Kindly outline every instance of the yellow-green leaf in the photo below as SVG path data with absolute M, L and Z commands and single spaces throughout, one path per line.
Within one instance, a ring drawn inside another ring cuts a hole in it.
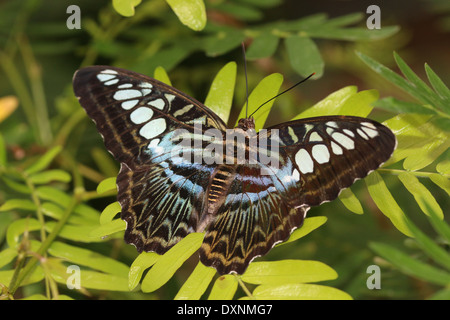
M 154 74 L 154 78 L 170 86 L 172 86 L 171 81 L 166 71 L 163 67 L 159 66 L 155 68 Z
M 274 261 L 254 262 L 250 264 L 246 272 L 240 278 L 245 282 L 255 284 L 272 284 L 295 283 L 305 283 L 322 281 L 336 279 L 338 274 L 330 267 L 323 263 L 318 261 L 302 260 L 280 260 L 278 261 Z
M 253 292 L 254 298 L 262 300 L 278 299 L 285 300 L 299 300 L 297 299 L 306 300 L 348 300 L 352 299 L 350 295 L 338 289 L 322 285 L 308 284 L 285 284 L 281 285 L 259 285 Z
M 412 174 L 407 172 L 404 172 L 399 174 L 398 178 L 403 184 L 406 188 L 414 197 L 416 201 L 421 209 L 425 214 L 430 215 L 429 209 L 436 213 L 438 217 L 443 218 L 444 215 L 442 210 L 436 200 L 428 189 L 424 185 L 420 183 L 417 177 Z
M 235 275 L 224 275 L 217 278 L 209 295 L 208 300 L 229 300 L 233 299 L 233 298 L 238 286 L 238 282 Z
M 153 252 L 143 252 L 135 259 L 130 267 L 128 277 L 128 286 L 130 291 L 134 289 L 138 285 L 144 271 L 154 265 L 161 256 Z
M 134 16 L 135 12 L 135 7 L 141 3 L 141 0 L 113 0 L 113 6 L 116 11 L 123 16 L 128 17 Z
M 193 30 L 198 31 L 202 30 L 205 27 L 207 19 L 205 6 L 203 0 L 166 0 L 166 1 L 172 9 L 182 23 L 187 26 Z
M 370 174 L 365 180 L 369 193 L 372 198 L 377 206 L 386 217 L 388 217 L 397 229 L 406 235 L 411 236 L 411 233 L 407 226 L 407 219 L 401 208 L 400 208 L 390 192 L 381 176 L 375 171 Z
M 215 268 L 207 267 L 200 262 L 199 262 L 194 270 L 175 296 L 175 300 L 196 300 L 200 299 L 203 294 L 206 290 L 216 272 Z
M 166 283 L 178 269 L 194 252 L 198 250 L 201 245 L 204 235 L 203 233 L 190 233 L 176 245 L 158 259 L 154 266 L 149 270 L 142 282 L 142 291 L 147 292 L 151 292 L 156 290 Z
M 347 188 L 342 191 L 339 196 L 339 200 L 344 204 L 346 208 L 355 213 L 359 214 L 363 214 L 364 212 L 363 208 L 359 200 L 355 195 L 350 188 Z
M 264 103 L 275 96 L 276 96 L 283 81 L 283 75 L 275 73 L 264 78 L 254 89 L 250 94 L 248 100 L 249 105 L 248 108 L 248 115 L 249 115 Z M 266 104 L 253 115 L 255 122 L 255 128 L 257 132 L 263 128 L 271 108 L 273 104 L 274 99 Z M 239 115 L 238 119 L 246 118 L 246 105 L 245 103 Z
M 223 67 L 219 72 L 214 79 L 208 94 L 205 101 L 205 105 L 213 111 L 226 123 L 228 122 L 229 116 L 231 109 L 234 91 L 236 76 L 236 71 L 237 67 L 235 62 L 230 62 Z

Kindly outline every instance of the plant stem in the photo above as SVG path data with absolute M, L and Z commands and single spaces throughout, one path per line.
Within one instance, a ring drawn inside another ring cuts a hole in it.
M 15 282 L 10 289 L 10 292 L 13 296 L 15 292 L 20 286 L 20 284 L 29 277 L 36 267 L 39 260 L 36 256 L 43 256 L 47 250 L 53 242 L 64 226 L 73 211 L 74 207 L 80 202 L 80 195 L 75 192 L 74 196 L 71 199 L 71 201 L 64 212 L 61 218 L 58 222 L 45 240 L 41 245 L 37 251 L 35 256 L 31 258 L 25 266 Z
M 246 286 L 244 282 L 242 281 L 240 276 L 235 275 L 236 278 L 239 284 L 247 296 L 251 298 L 252 299 L 254 298 L 252 294 Z

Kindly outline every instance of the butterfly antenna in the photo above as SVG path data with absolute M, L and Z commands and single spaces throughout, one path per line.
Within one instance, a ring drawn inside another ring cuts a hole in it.
M 246 89 L 246 118 L 249 118 L 247 117 L 248 109 L 248 99 L 249 95 L 248 90 L 248 85 L 247 68 L 247 64 L 245 50 L 245 45 L 243 41 L 242 44 L 242 48 L 244 60 L 244 69 L 245 73 Z
M 269 102 L 273 100 L 283 94 L 289 91 L 300 84 L 306 81 L 310 78 L 316 74 L 314 73 L 313 73 L 306 78 L 300 81 L 294 85 L 282 92 L 273 97 L 262 104 L 253 112 L 251 113 L 249 117 L 250 117 L 255 113 L 263 106 Z

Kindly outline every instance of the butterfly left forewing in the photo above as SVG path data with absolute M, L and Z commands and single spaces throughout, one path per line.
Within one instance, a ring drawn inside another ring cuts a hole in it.
M 122 166 L 117 178 L 118 200 L 122 208 L 121 218 L 128 223 L 124 240 L 135 245 L 139 251 L 154 251 L 158 253 L 164 253 L 190 232 L 196 232 L 198 216 L 202 210 L 204 193 L 208 185 L 208 178 L 215 166 L 198 163 L 194 165 L 175 152 L 178 144 L 177 132 L 183 132 L 186 138 L 193 139 L 201 135 L 193 133 L 197 123 L 202 130 L 214 128 L 220 131 L 225 130 L 225 124 L 211 111 L 199 102 L 175 89 L 156 80 L 140 74 L 118 68 L 106 66 L 94 66 L 78 70 L 74 75 L 73 84 L 75 94 L 90 117 L 94 120 L 107 148 Z M 205 141 L 200 141 L 197 147 L 188 148 L 187 152 L 192 154 L 200 152 Z

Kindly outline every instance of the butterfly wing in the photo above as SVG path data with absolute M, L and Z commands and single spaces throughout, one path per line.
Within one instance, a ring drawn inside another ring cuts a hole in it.
M 127 242 L 135 245 L 139 251 L 153 251 L 162 254 L 190 232 L 196 231 L 199 213 L 202 211 L 203 199 L 211 173 L 214 169 L 214 165 L 193 164 L 185 158 L 174 152 L 177 148 L 176 131 L 192 136 L 197 123 L 202 130 L 213 128 L 223 131 L 226 127 L 222 120 L 198 101 L 167 85 L 149 77 L 123 69 L 106 66 L 93 66 L 79 70 L 74 74 L 73 85 L 75 94 L 90 117 L 94 120 L 107 148 L 121 165 L 121 169 L 117 178 L 118 192 L 118 200 L 122 208 L 121 216 L 127 223 L 125 238 Z M 190 150 L 193 155 L 201 149 L 204 142 L 200 141 L 200 145 Z
M 281 176 L 288 182 L 283 185 L 290 185 L 299 191 L 293 200 L 296 206 L 301 205 L 315 206 L 325 202 L 334 200 L 342 190 L 350 186 L 357 180 L 363 178 L 376 169 L 389 159 L 396 147 L 397 143 L 395 136 L 389 128 L 375 121 L 365 118 L 349 116 L 326 116 L 292 121 L 268 128 L 267 132 L 272 132 L 275 128 L 279 133 L 280 156 L 289 166 L 284 166 L 284 171 L 280 171 L 276 176 Z
M 388 128 L 372 120 L 355 117 L 332 116 L 305 119 L 284 123 L 260 132 L 257 136 L 268 142 L 265 147 L 259 145 L 258 163 L 237 166 L 232 174 L 232 183 L 215 218 L 206 230 L 206 234 L 200 252 L 201 259 L 204 264 L 215 267 L 220 274 L 235 273 L 242 274 L 254 258 L 266 254 L 275 244 L 286 240 L 294 229 L 300 227 L 309 208 L 334 199 L 338 196 L 339 192 L 377 168 L 390 157 L 396 145 L 396 138 Z M 274 161 L 263 161 L 262 156 L 269 149 Z

